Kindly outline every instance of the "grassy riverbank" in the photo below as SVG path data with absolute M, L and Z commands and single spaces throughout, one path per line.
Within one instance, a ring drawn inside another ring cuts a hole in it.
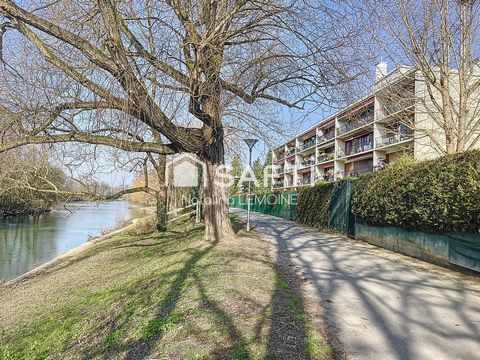
M 0 359 L 119 359 L 166 358 L 171 359 L 324 358 L 329 356 L 331 350 L 320 334 L 307 323 L 301 300 L 295 293 L 290 282 L 276 271 L 268 256 L 265 243 L 257 238 L 245 235 L 236 222 L 238 232 L 235 241 L 215 245 L 202 240 L 202 226 L 184 225 L 164 234 L 137 235 L 135 230 L 125 232 L 91 245 L 71 259 L 59 262 L 51 268 L 13 286 L 0 287 Z

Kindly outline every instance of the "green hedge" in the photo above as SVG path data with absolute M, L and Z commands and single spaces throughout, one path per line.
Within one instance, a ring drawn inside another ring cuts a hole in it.
M 394 164 L 387 170 L 374 172 L 357 178 L 353 199 L 352 211 L 368 225 L 383 226 L 394 226 L 409 230 L 417 230 L 435 233 L 448 232 L 478 233 L 480 228 L 480 151 L 477 150 L 443 157 L 435 160 L 425 161 L 407 165 L 403 164 Z
M 320 228 L 327 228 L 329 221 L 329 211 L 332 194 L 335 184 L 333 183 L 320 183 L 312 187 L 304 188 L 299 191 L 297 209 L 296 220 L 297 222 L 308 226 Z

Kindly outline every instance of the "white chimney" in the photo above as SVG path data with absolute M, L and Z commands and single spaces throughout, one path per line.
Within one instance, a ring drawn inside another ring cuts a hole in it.
M 376 65 L 375 74 L 375 80 L 378 81 L 382 78 L 387 75 L 388 67 L 387 68 L 387 63 L 383 61 L 381 61 Z

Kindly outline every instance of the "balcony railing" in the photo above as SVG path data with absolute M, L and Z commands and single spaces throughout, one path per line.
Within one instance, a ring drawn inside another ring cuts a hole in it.
M 322 175 L 317 175 L 315 178 L 316 181 L 322 181 L 329 182 L 334 181 L 334 175 L 332 174 L 324 174 Z
M 351 155 L 371 150 L 373 149 L 373 142 L 369 142 L 369 143 L 361 145 L 355 145 L 348 149 L 339 149 L 337 152 L 337 157 L 342 157 Z
M 394 102 L 384 106 L 385 114 L 384 118 L 397 113 L 398 113 L 403 110 L 405 110 L 411 107 L 415 104 L 415 100 L 413 99 L 408 99 L 404 100 L 396 99 L 398 100 L 394 100 Z M 407 96 L 412 96 L 408 94 L 407 94 Z
M 276 182 L 278 183 L 273 183 L 273 188 L 283 188 L 284 186 L 283 182 Z
M 340 175 L 347 177 L 355 177 L 364 174 L 369 173 L 374 171 L 374 167 L 372 166 L 373 167 L 369 167 L 357 169 L 353 169 L 348 171 L 342 172 L 340 172 Z
M 342 126 L 337 129 L 337 134 L 339 135 L 347 133 L 361 127 L 369 124 L 373 122 L 374 118 L 372 114 L 371 116 L 365 118 L 360 120 L 361 119 L 355 120 L 357 121 L 350 122 Z
M 276 155 L 275 157 L 275 161 L 278 161 L 276 162 L 283 160 L 285 158 L 285 154 L 283 153 L 279 155 Z
M 297 151 L 299 152 L 312 147 L 315 146 L 315 139 L 311 140 L 308 140 L 306 141 L 302 144 L 298 146 Z
M 311 181 L 308 177 L 308 179 L 298 179 L 297 182 L 297 186 L 310 185 L 311 185 Z
M 320 144 L 328 141 L 334 138 L 335 136 L 335 132 L 333 131 L 330 132 L 322 135 L 318 137 L 318 144 Z
M 288 149 L 285 154 L 285 157 L 288 157 L 295 154 L 295 148 L 291 148 L 293 149 Z
M 376 143 L 376 147 L 381 147 L 391 145 L 400 142 L 412 139 L 413 138 L 413 134 L 392 134 L 394 135 L 389 135 L 376 138 L 375 143 Z
M 299 164 L 301 169 L 302 168 L 309 167 L 315 165 L 315 160 L 306 160 L 304 161 L 303 161 Z
M 329 161 L 334 159 L 335 157 L 335 153 L 333 152 L 331 153 L 325 153 L 319 154 L 319 155 L 317 159 L 318 163 Z
M 375 169 L 372 167 L 368 167 L 364 168 L 351 170 L 347 172 L 346 171 L 347 176 L 357 176 L 368 173 L 372 172 Z
M 295 168 L 295 166 L 293 165 L 286 165 L 284 168 L 284 172 L 290 172 L 294 170 Z
M 275 168 L 274 172 L 274 176 L 276 174 L 278 174 L 276 175 L 281 174 L 285 172 L 285 168 L 283 166 Z

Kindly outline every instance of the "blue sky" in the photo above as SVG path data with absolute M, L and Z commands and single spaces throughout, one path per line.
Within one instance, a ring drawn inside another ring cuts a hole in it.
M 309 128 L 337 111 L 349 103 L 356 101 L 367 93 L 372 85 L 372 80 L 375 72 L 375 68 L 372 62 L 371 72 L 362 81 L 362 87 L 364 88 L 357 92 L 346 102 L 330 103 L 322 105 L 315 109 L 311 108 L 304 110 L 290 110 L 286 108 L 282 108 L 280 114 L 283 118 L 285 122 L 290 124 L 291 128 L 285 129 L 287 134 L 279 139 L 277 144 L 280 144 Z M 253 152 L 252 159 L 263 158 L 269 149 L 267 144 L 260 140 L 255 147 Z M 244 159 L 248 159 L 248 148 L 246 143 L 243 150 Z M 390 62 L 388 65 L 388 71 L 393 70 L 394 64 Z

